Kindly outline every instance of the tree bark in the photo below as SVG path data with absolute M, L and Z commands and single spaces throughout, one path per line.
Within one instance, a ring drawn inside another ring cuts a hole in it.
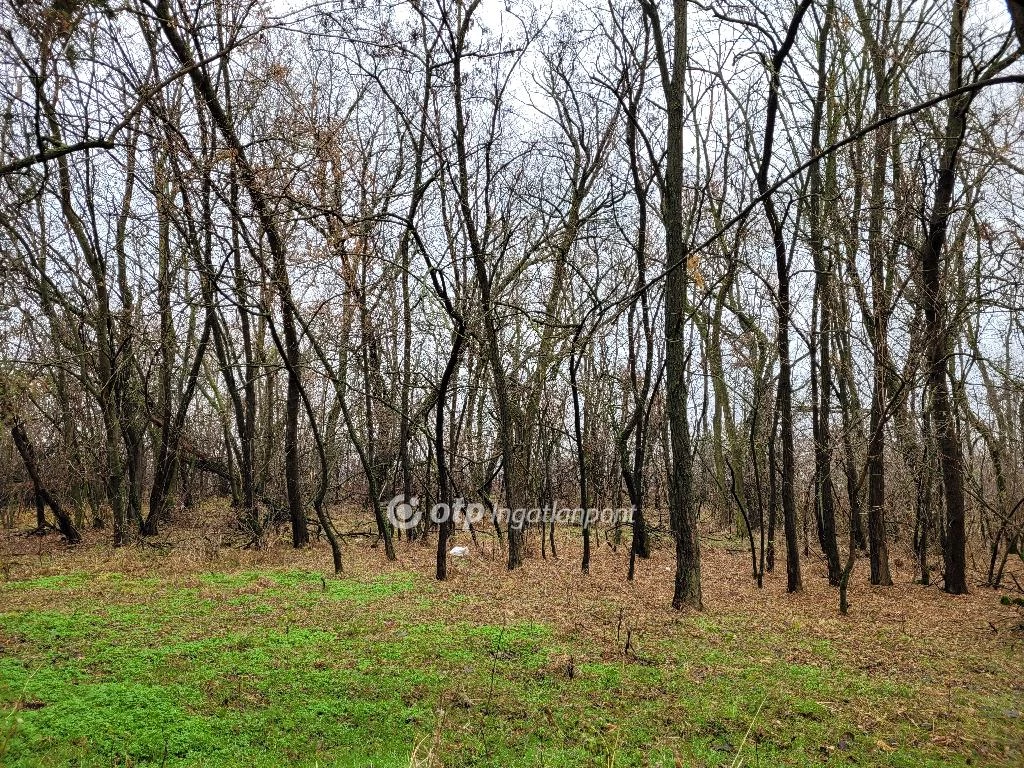
M 787 591 L 796 592 L 802 590 L 795 493 L 795 456 L 792 405 L 792 378 L 789 336 L 791 312 L 789 257 L 782 222 L 776 210 L 773 198 L 769 192 L 768 175 L 773 154 L 775 130 L 780 98 L 780 71 L 794 45 L 801 21 L 812 0 L 802 0 L 790 21 L 785 39 L 772 56 L 764 142 L 757 177 L 758 192 L 763 196 L 763 206 L 772 234 L 778 284 L 777 289 L 777 342 L 779 358 L 779 377 L 776 407 L 779 413 L 782 456 L 781 496 L 787 553 Z
M 59 530 L 69 544 L 78 544 L 81 540 L 81 536 L 70 517 L 53 495 L 49 491 L 43 483 L 39 471 L 35 450 L 19 418 L 13 417 L 11 427 L 12 437 L 32 483 L 36 499 L 37 510 L 41 511 L 44 504 L 50 508 L 54 515 Z
M 929 369 L 928 384 L 932 393 L 932 414 L 946 507 L 945 535 L 943 540 L 944 590 L 952 594 L 967 594 L 965 507 L 961 448 L 947 381 L 952 346 L 948 324 L 944 310 L 943 281 L 943 254 L 955 187 L 958 156 L 966 131 L 966 118 L 971 102 L 969 95 L 950 101 L 932 208 L 920 258 L 924 296 Z M 962 86 L 963 46 L 963 26 L 968 4 L 966 0 L 954 0 L 950 40 L 950 91 Z
M 671 460 L 669 482 L 670 522 L 675 541 L 675 573 L 672 607 L 677 610 L 688 608 L 702 609 L 698 523 L 699 513 L 693 494 L 692 455 L 689 421 L 686 333 L 688 281 L 688 255 L 684 234 L 683 211 L 683 155 L 684 103 L 688 29 L 686 0 L 672 0 L 672 23 L 673 41 L 671 63 L 658 9 L 651 1 L 641 0 L 642 7 L 651 25 L 666 103 L 667 115 L 667 138 L 662 196 L 666 249 L 665 256 L 667 273 L 665 286 L 666 402 Z

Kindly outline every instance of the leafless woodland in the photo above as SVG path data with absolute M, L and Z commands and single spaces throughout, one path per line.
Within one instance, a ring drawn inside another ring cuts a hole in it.
M 5 0 L 0 5 L 0 325 L 0 484 L 8 514 L 34 507 L 37 530 L 77 543 L 85 529 L 100 527 L 116 546 L 139 546 L 216 499 L 249 547 L 263 546 L 271 529 L 287 529 L 296 548 L 325 536 L 342 570 L 342 537 L 369 525 L 387 559 L 401 546 L 436 547 L 436 577 L 445 578 L 453 520 L 398 534 L 385 513 L 389 498 L 482 502 L 487 508 L 634 507 L 629 529 L 484 520 L 472 534 L 495 540 L 511 569 L 573 537 L 583 571 L 600 536 L 630 549 L 630 566 L 654 547 L 675 548 L 673 607 L 700 607 L 700 533 L 730 529 L 747 543 L 751 579 L 784 567 L 790 592 L 802 589 L 801 563 L 822 558 L 842 598 L 856 557 L 869 558 L 871 583 L 886 586 L 896 552 L 915 558 L 918 579 L 956 593 L 1002 582 L 1024 536 L 1024 87 L 1024 5 L 960 0 L 803 0 L 778 4 L 649 0 L 554 4 L 476 0 L 347 1 Z

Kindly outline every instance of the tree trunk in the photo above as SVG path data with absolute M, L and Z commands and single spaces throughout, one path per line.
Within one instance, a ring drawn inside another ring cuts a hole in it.
M 929 371 L 928 382 L 932 392 L 932 414 L 946 507 L 946 529 L 943 544 L 945 591 L 952 594 L 965 594 L 968 590 L 966 579 L 966 530 L 961 447 L 951 403 L 947 380 L 952 345 L 944 308 L 942 277 L 944 248 L 955 186 L 958 154 L 966 132 L 966 116 L 971 104 L 970 96 L 963 96 L 950 102 L 933 204 L 920 259 L 924 292 Z M 954 0 L 950 40 L 950 90 L 962 86 L 963 44 L 963 25 L 968 3 L 964 0 Z
M 658 9 L 653 3 L 642 0 L 642 6 L 653 28 L 667 110 L 667 137 L 663 191 L 663 213 L 666 243 L 665 323 L 666 353 L 666 401 L 671 459 L 669 483 L 670 519 L 675 541 L 676 564 L 672 608 L 679 610 L 685 607 L 702 609 L 698 523 L 699 512 L 694 502 L 688 404 L 687 354 L 685 333 L 687 308 L 688 258 L 683 228 L 683 150 L 685 73 L 687 65 L 687 5 L 685 0 L 673 0 L 673 43 L 671 67 Z
M 34 448 L 20 420 L 15 416 L 12 421 L 11 430 L 12 437 L 32 483 L 35 495 L 37 507 L 37 513 L 41 512 L 43 505 L 49 506 L 57 522 L 58 528 L 69 544 L 77 544 L 81 542 L 81 537 L 71 518 L 42 482 L 39 472 Z

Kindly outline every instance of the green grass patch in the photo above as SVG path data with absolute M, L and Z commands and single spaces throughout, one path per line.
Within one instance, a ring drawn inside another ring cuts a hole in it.
M 471 600 L 441 594 L 431 582 L 404 572 L 364 579 L 336 579 L 298 570 L 268 570 L 169 578 L 47 577 L 19 583 L 19 607 L 0 613 L 0 764 L 14 768 L 45 766 L 409 766 L 412 750 L 439 737 L 437 755 L 446 766 L 730 766 L 742 749 L 744 766 L 967 766 L 965 755 L 938 748 L 897 714 L 913 709 L 915 690 L 882 675 L 872 676 L 845 668 L 830 643 L 793 636 L 767 636 L 731 617 L 688 616 L 680 631 L 654 637 L 636 635 L 630 655 L 610 638 L 565 635 L 541 619 L 497 625 L 478 621 Z M 980 713 L 966 724 L 983 729 L 995 718 L 1002 738 L 1012 739 L 1011 698 L 969 702 Z M 862 712 L 893 713 L 876 731 L 864 731 L 857 723 Z M 788 661 L 779 649 L 800 649 L 800 663 Z
M 63 590 L 77 588 L 88 584 L 91 579 L 90 575 L 82 573 L 73 573 L 42 576 L 34 578 L 10 581 L 0 584 L 0 590 Z

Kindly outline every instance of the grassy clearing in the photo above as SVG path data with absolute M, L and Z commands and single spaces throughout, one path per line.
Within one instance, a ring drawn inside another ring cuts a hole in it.
M 1003 680 L 935 701 L 926 666 L 908 677 L 850 662 L 842 647 L 797 621 L 769 627 L 745 614 L 722 612 L 644 623 L 612 601 L 593 599 L 578 609 L 594 621 L 566 625 L 564 611 L 530 609 L 497 617 L 494 602 L 467 577 L 459 590 L 401 570 L 336 579 L 293 568 L 261 568 L 143 577 L 78 571 L 0 584 L 0 764 L 7 766 L 409 766 L 413 755 L 419 764 L 518 766 L 734 765 L 757 766 L 915 766 L 1021 765 L 1021 690 Z M 1006 658 L 988 658 L 991 669 L 1012 668 L 1012 645 Z

